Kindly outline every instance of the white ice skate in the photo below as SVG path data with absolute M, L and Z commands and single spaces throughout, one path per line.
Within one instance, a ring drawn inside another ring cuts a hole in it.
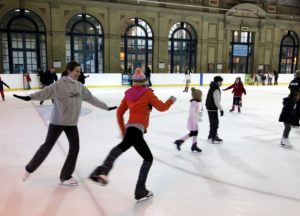
M 154 196 L 152 191 L 148 191 L 148 194 L 146 196 L 139 198 L 136 197 L 137 202 L 139 202 L 152 198 Z
M 281 143 L 281 144 L 283 147 L 292 148 L 293 147 L 290 142 L 287 138 L 282 138 Z
M 59 184 L 63 185 L 76 186 L 78 186 L 78 181 L 73 177 L 69 178 L 71 179 L 65 180 L 59 180 L 62 182 Z
M 25 172 L 23 174 L 23 182 L 27 179 L 28 179 L 30 175 L 29 171 L 28 173 L 26 169 Z

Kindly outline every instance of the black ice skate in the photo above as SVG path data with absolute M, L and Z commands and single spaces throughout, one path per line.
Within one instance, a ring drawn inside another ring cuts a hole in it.
M 143 193 L 140 193 L 135 195 L 135 200 L 136 198 L 137 202 L 143 201 L 151 198 L 154 196 L 152 191 L 145 190 Z
M 192 153 L 194 151 L 198 152 L 202 152 L 202 150 L 201 149 L 197 147 L 197 143 L 194 143 L 191 148 Z
M 241 110 L 239 106 L 238 108 L 238 112 L 241 113 Z
M 106 186 L 104 185 L 108 184 L 109 180 L 108 180 L 107 176 L 103 175 L 97 175 L 99 176 L 91 175 L 89 178 L 89 180 L 93 181 L 92 182 L 97 184 L 101 186 Z
M 217 137 L 213 138 L 212 139 L 212 144 L 218 144 L 223 143 L 223 140 Z
M 208 136 L 208 140 L 212 139 L 212 138 L 209 134 Z M 219 138 L 218 134 L 216 134 L 216 137 Z
M 233 112 L 235 108 L 233 106 L 232 109 L 231 108 L 230 112 Z
M 177 150 L 180 151 L 182 150 L 180 148 L 181 144 L 185 141 L 181 140 L 177 140 L 173 143 L 175 144 Z

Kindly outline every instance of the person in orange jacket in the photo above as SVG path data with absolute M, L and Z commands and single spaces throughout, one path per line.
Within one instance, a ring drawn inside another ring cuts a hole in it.
M 102 165 L 96 168 L 90 176 L 89 178 L 94 182 L 104 186 L 109 182 L 107 176 L 112 168 L 115 160 L 123 153 L 133 146 L 144 160 L 141 167 L 135 191 L 135 199 L 138 200 L 145 198 L 150 198 L 154 195 L 152 192 L 147 190 L 145 185 L 147 178 L 147 176 L 152 164 L 153 158 L 152 154 L 146 142 L 143 137 L 143 134 L 146 133 L 149 123 L 149 117 L 153 107 L 162 112 L 167 111 L 176 100 L 176 98 L 172 96 L 165 102 L 160 101 L 155 95 L 151 89 L 146 87 L 146 78 L 141 69 L 137 68 L 133 77 L 133 87 L 126 91 L 123 99 L 117 111 L 117 115 L 118 123 L 124 137 L 121 143 L 112 149 Z M 123 115 L 129 108 L 129 120 L 125 126 Z

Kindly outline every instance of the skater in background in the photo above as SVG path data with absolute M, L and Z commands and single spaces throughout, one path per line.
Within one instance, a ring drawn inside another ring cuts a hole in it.
M 273 76 L 272 72 L 269 72 L 268 75 L 268 85 L 272 85 Z
M 39 77 L 39 82 L 41 86 L 42 84 L 42 77 L 44 72 L 43 71 L 41 68 L 38 68 L 38 72 L 37 76 Z
M 191 75 L 190 70 L 186 69 L 185 76 L 185 78 L 183 82 L 186 82 L 186 84 L 185 88 L 183 92 L 188 92 L 189 86 L 189 85 L 191 82 Z
M 143 136 L 143 134 L 147 132 L 147 128 L 149 123 L 149 118 L 152 106 L 161 112 L 166 111 L 170 108 L 171 105 L 175 103 L 176 98 L 172 96 L 164 103 L 157 98 L 152 91 L 152 90 L 146 87 L 146 78 L 139 67 L 137 68 L 133 77 L 133 87 L 126 91 L 120 106 L 117 111 L 117 115 L 118 121 L 122 134 L 124 137 L 121 143 L 112 149 L 102 165 L 96 168 L 90 176 L 91 180 L 98 184 L 105 185 L 108 183 L 108 175 L 111 170 L 116 159 L 123 153 L 133 146 L 143 159 L 143 163 L 141 167 L 135 191 L 135 199 L 139 200 L 143 198 L 149 198 L 153 196 L 152 192 L 146 189 L 146 185 L 147 176 L 152 164 L 153 158 L 152 154 Z M 129 121 L 125 125 L 123 116 L 129 108 Z
M 274 80 L 274 85 L 278 85 L 278 79 L 279 75 L 277 71 L 273 70 Z
M 289 87 L 289 88 L 291 91 L 295 91 L 300 92 L 300 70 L 297 70 L 294 75 L 294 79 L 290 82 Z M 299 126 L 300 114 L 300 101 L 298 101 L 296 106 L 294 115 L 294 119 L 292 123 L 293 126 L 295 127 L 299 127 L 300 125 Z
M 148 82 L 148 86 L 151 87 L 152 85 L 150 78 L 151 76 L 151 71 L 150 67 L 148 67 L 145 74 L 147 82 Z
M 49 125 L 48 133 L 44 144 L 41 146 L 32 159 L 25 168 L 25 171 L 23 175 L 23 180 L 26 180 L 29 176 L 32 173 L 41 165 L 48 155 L 61 134 L 64 130 L 69 142 L 69 152 L 63 167 L 61 171 L 60 178 L 61 183 L 65 183 L 71 185 L 78 185 L 77 180 L 71 175 L 74 171 L 79 150 L 79 135 L 77 125 L 83 100 L 101 109 L 109 111 L 118 108 L 114 107 L 109 108 L 105 103 L 99 100 L 94 96 L 92 95 L 90 91 L 77 81 L 77 79 L 80 74 L 80 64 L 74 61 L 70 61 L 66 66 L 66 70 L 69 75 L 63 77 L 53 84 L 43 89 L 28 96 L 22 96 L 14 95 L 15 97 L 26 101 L 33 100 L 39 100 L 56 99 L 52 113 L 51 121 Z
M 281 140 L 281 145 L 283 145 L 285 147 L 292 147 L 292 146 L 288 138 L 292 126 L 293 118 L 294 120 L 294 115 L 295 109 L 294 111 L 295 106 L 299 100 L 300 96 L 300 93 L 297 91 L 291 91 L 290 95 L 286 98 L 283 99 L 283 108 L 279 118 L 279 122 L 283 122 L 284 124 L 285 130 L 284 128 L 283 136 Z
M 88 78 L 89 76 L 88 74 L 86 77 L 82 71 L 82 70 L 81 68 L 80 75 L 81 76 L 79 76 L 77 81 L 81 82 L 84 86 L 85 82 L 85 78 Z
M 201 102 L 202 105 L 202 91 L 194 88 L 193 86 L 191 89 L 192 100 L 190 100 L 190 107 L 188 121 L 188 125 L 187 129 L 191 132 L 180 139 L 175 141 L 174 143 L 179 151 L 181 150 L 181 146 L 184 142 L 186 140 L 191 137 L 193 137 L 192 145 L 191 147 L 191 151 L 201 152 L 203 151 L 199 148 L 197 146 L 198 126 L 198 122 L 202 122 L 203 108 L 203 106 L 200 114 L 199 109 L 199 103 Z
M 132 88 L 133 83 L 132 85 L 132 71 L 130 65 L 127 70 L 128 75 L 130 80 L 130 84 Z
M 30 76 L 29 73 L 25 72 L 23 75 L 26 77 L 27 85 L 27 90 L 30 90 L 31 88 L 30 84 L 31 82 L 32 81 Z
M 263 73 L 261 77 L 262 77 L 262 85 L 265 85 L 266 75 Z
M 221 92 L 220 88 L 222 85 L 223 78 L 219 76 L 215 76 L 213 82 L 211 82 L 209 90 L 207 95 L 206 102 L 206 106 L 208 113 L 210 125 L 210 130 L 209 134 L 208 139 L 212 139 L 212 143 L 216 142 L 221 143 L 223 140 L 218 137 L 217 132 L 219 124 L 218 111 L 219 110 L 220 111 L 220 115 L 223 116 L 224 112 L 222 107 L 220 103 L 221 97 Z
M 0 91 L 2 98 L 3 101 L 5 101 L 5 98 L 3 86 L 4 84 L 9 90 L 10 88 L 6 83 L 1 80 L 1 76 L 0 78 Z
M 252 72 L 251 74 L 250 81 L 249 85 L 254 85 L 254 81 L 253 83 L 254 79 L 254 73 Z
M 258 75 L 256 74 L 254 74 L 254 82 L 253 86 L 256 82 L 257 87 L 259 82 L 258 79 Z
M 234 92 L 233 101 L 232 110 L 231 108 L 230 112 L 233 112 L 235 108 L 235 106 L 238 106 L 238 110 L 239 114 L 241 112 L 240 107 L 240 102 L 243 92 L 246 96 L 246 91 L 244 87 L 240 77 L 236 78 L 236 79 L 234 84 L 225 89 L 222 90 L 225 91 L 233 88 L 233 94 Z
M 52 67 L 48 70 L 50 71 L 45 72 L 42 77 L 42 82 L 43 88 L 48 86 L 57 81 L 58 79 L 57 75 L 56 75 L 54 67 Z M 40 105 L 42 105 L 44 101 L 40 101 Z M 50 99 L 52 100 L 52 104 L 54 104 L 54 99 Z

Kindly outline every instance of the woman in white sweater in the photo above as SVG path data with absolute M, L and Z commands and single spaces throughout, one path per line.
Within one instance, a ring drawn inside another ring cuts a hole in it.
M 183 82 L 186 82 L 186 84 L 185 88 L 183 92 L 188 92 L 189 86 L 189 85 L 191 82 L 191 73 L 189 69 L 187 69 L 185 73 L 185 78 Z
M 77 180 L 72 175 L 75 169 L 76 162 L 79 151 L 79 135 L 77 125 L 83 100 L 99 108 L 109 111 L 118 108 L 114 107 L 109 108 L 105 103 L 99 100 L 85 87 L 81 83 L 76 80 L 80 74 L 80 64 L 75 61 L 72 61 L 67 64 L 65 73 L 69 74 L 63 77 L 56 82 L 45 88 L 28 96 L 23 96 L 13 95 L 17 98 L 27 101 L 31 100 L 42 101 L 50 99 L 55 99 L 48 131 L 45 143 L 41 146 L 32 159 L 25 168 L 25 171 L 23 175 L 23 180 L 27 179 L 31 173 L 35 171 L 47 157 L 60 135 L 64 131 L 69 141 L 69 152 L 63 167 L 61 171 L 60 178 L 61 183 L 72 185 L 78 185 Z

